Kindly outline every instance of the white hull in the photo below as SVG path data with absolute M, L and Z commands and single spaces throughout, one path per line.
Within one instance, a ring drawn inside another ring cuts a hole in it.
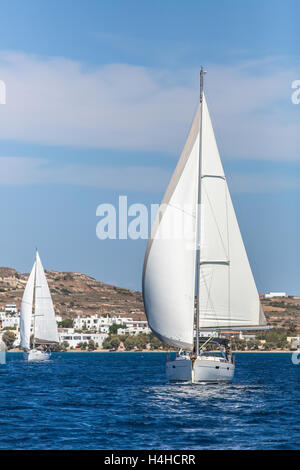
M 234 374 L 235 366 L 231 362 L 215 357 L 203 357 L 199 356 L 195 361 L 192 361 L 189 356 L 183 358 L 179 357 L 174 360 L 167 362 L 166 371 L 167 377 L 169 381 L 199 383 L 207 383 L 230 382 L 232 381 Z
M 34 349 L 31 350 L 25 353 L 25 359 L 29 361 L 33 361 L 37 362 L 50 360 L 49 359 L 52 353 L 47 353 L 47 352 Z

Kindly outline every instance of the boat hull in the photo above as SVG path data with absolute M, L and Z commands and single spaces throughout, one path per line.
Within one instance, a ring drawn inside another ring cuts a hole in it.
M 203 383 L 208 383 L 231 382 L 234 375 L 235 365 L 228 361 L 217 361 L 213 359 L 205 359 L 198 357 L 194 362 L 190 358 L 182 359 L 178 359 L 167 362 L 166 371 L 167 377 L 169 381 L 180 382 Z
M 30 362 L 39 362 L 46 361 L 50 359 L 51 353 L 45 352 L 46 351 L 42 351 L 35 349 L 33 349 L 24 353 L 25 357 L 26 360 Z

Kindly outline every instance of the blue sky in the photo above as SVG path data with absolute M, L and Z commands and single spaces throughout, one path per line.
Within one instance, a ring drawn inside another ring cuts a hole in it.
M 160 201 L 181 151 L 198 102 L 199 65 L 204 64 L 208 71 L 206 82 L 207 97 L 218 143 L 245 243 L 259 291 L 282 290 L 300 295 L 299 207 L 300 203 L 300 107 L 291 103 L 291 82 L 300 78 L 300 61 L 299 2 L 270 0 L 254 1 L 115 1 L 10 1 L 1 3 L 0 58 L 0 80 L 5 80 L 7 91 L 6 105 L 0 105 L 0 203 L 2 227 L 1 234 L 0 265 L 15 267 L 23 272 L 30 270 L 36 244 L 46 268 L 85 272 L 103 281 L 140 290 L 145 240 L 99 241 L 96 236 L 96 208 L 101 202 L 116 203 L 120 194 L 128 195 L 129 202 L 156 203 Z

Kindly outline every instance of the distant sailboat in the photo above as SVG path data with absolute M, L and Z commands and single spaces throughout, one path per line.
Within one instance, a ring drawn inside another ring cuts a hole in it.
M 5 364 L 6 362 L 6 346 L 2 339 L 2 335 L 0 332 L 0 364 Z
M 167 362 L 167 376 L 169 380 L 199 382 L 232 381 L 235 368 L 228 340 L 218 338 L 223 330 L 233 330 L 266 329 L 266 322 L 237 221 L 215 139 L 207 105 L 203 91 L 203 77 L 205 72 L 201 68 L 200 77 L 200 104 L 182 154 L 165 194 L 149 240 L 145 256 L 143 272 L 143 299 L 150 328 L 165 343 L 183 349 L 174 360 Z M 183 218 L 186 227 L 190 227 L 189 237 L 182 235 L 182 231 L 175 236 L 163 236 L 163 234 L 173 234 L 175 229 L 181 228 Z M 209 342 L 217 343 L 222 355 L 215 355 L 204 351 Z M 197 298 L 196 319 L 194 308 L 195 294 Z M 210 332 L 204 340 L 205 331 Z
M 58 343 L 59 341 L 54 309 L 52 300 L 49 288 L 45 274 L 38 252 L 36 250 L 36 258 L 31 272 L 26 285 L 21 304 L 20 319 L 20 325 L 21 347 L 25 350 L 26 358 L 30 361 L 37 361 L 46 360 L 50 358 L 50 353 L 42 349 L 48 346 L 48 345 Z M 30 347 L 30 341 L 32 322 L 33 324 L 33 348 Z

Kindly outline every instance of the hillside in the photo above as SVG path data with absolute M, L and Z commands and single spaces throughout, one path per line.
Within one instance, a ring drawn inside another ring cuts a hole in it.
M 81 273 L 69 272 L 46 271 L 48 281 L 54 303 L 56 314 L 66 318 L 73 318 L 78 315 L 107 314 L 112 315 L 129 316 L 136 320 L 145 318 L 141 293 L 103 283 Z M 276 328 L 283 328 L 287 330 L 300 330 L 300 298 L 290 298 L 283 298 L 263 299 L 262 304 L 268 322 Z M 16 303 L 19 309 L 26 282 L 29 274 L 22 274 L 11 268 L 1 267 L 0 272 L 0 306 L 11 303 Z
M 145 318 L 141 293 L 134 291 L 109 285 L 98 281 L 93 278 L 80 273 L 68 272 L 46 271 L 46 274 L 53 300 L 56 314 L 66 318 L 73 318 L 78 315 L 107 314 L 111 315 L 129 316 L 136 320 Z M 19 309 L 23 293 L 29 274 L 21 274 L 17 270 L 10 268 L 2 267 L 0 270 L 0 306 L 4 307 L 5 304 L 16 303 Z
M 300 332 L 300 298 L 295 297 L 295 298 L 290 297 L 286 298 L 281 298 L 263 299 L 262 302 L 263 309 L 268 322 L 271 325 L 275 328 L 282 328 L 288 331 L 292 331 L 294 330 Z

